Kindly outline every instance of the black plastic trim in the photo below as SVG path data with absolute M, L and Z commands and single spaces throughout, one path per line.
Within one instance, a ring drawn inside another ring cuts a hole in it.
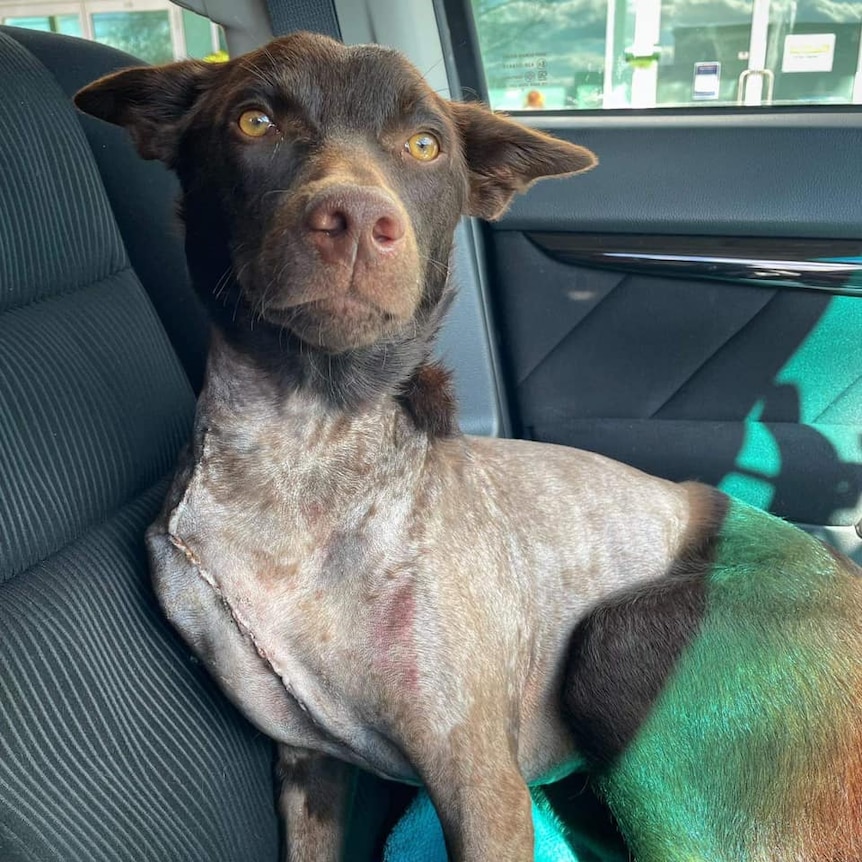
M 448 32 L 448 39 L 454 61 L 458 84 L 460 92 L 452 91 L 452 98 L 488 102 L 488 93 L 475 25 L 469 0 L 435 0 L 438 21 Z
M 554 258 L 566 263 L 648 275 L 664 275 L 696 280 L 705 279 L 778 287 L 791 287 L 862 296 L 862 241 L 849 240 L 841 241 L 789 238 L 597 235 L 572 233 L 538 233 L 527 234 L 535 244 Z

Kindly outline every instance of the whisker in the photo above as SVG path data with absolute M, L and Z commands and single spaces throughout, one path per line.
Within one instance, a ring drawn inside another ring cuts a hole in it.
M 435 269 L 444 276 L 448 278 L 451 271 L 449 263 L 437 260 L 429 256 L 420 255 L 419 256 L 421 261 Z
M 232 266 L 229 264 L 228 266 L 219 278 L 213 288 L 212 292 L 215 299 L 219 299 L 221 295 L 227 286 L 232 270 Z
M 273 78 L 271 70 L 264 70 L 251 60 L 246 59 L 244 66 L 251 73 L 262 83 L 269 86 L 273 83 Z M 264 49 L 264 52 L 274 64 L 276 64 L 272 54 Z
M 438 67 L 445 62 L 445 56 L 441 56 L 440 59 L 433 64 L 427 69 L 421 73 L 423 79 L 427 80 L 427 76 Z

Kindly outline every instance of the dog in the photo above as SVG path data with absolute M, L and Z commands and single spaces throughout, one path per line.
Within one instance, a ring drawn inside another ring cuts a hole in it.
M 193 433 L 160 516 L 146 534 L 155 589 L 168 618 L 248 720 L 278 743 L 285 859 L 342 859 L 353 766 L 426 787 L 440 818 L 450 858 L 462 862 L 525 862 L 535 851 L 528 784 L 588 768 L 638 862 L 839 862 L 862 859 L 862 579 L 854 563 L 794 527 L 696 483 L 674 484 L 589 452 L 523 441 L 471 438 L 459 432 L 449 374 L 432 357 L 434 338 L 452 296 L 449 260 L 455 226 L 463 215 L 495 220 L 535 180 L 587 171 L 597 160 L 587 149 L 533 131 L 475 104 L 446 101 L 397 53 L 377 46 L 347 47 L 321 36 L 297 33 L 221 65 L 192 61 L 120 71 L 86 86 L 74 99 L 82 111 L 128 129 L 144 158 L 160 159 L 178 174 L 190 276 L 213 321 L 213 338 Z

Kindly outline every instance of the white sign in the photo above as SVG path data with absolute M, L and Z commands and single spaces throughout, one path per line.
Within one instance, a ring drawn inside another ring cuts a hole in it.
M 793 34 L 785 37 L 782 67 L 782 72 L 831 72 L 833 67 L 836 37 L 834 32 L 824 34 Z
M 696 62 L 694 67 L 693 100 L 711 100 L 718 99 L 719 95 L 721 64 L 717 62 Z

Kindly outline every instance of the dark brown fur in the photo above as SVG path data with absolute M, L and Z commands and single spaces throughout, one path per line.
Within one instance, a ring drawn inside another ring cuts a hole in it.
M 399 54 L 370 46 L 352 49 L 348 74 L 342 45 L 300 34 L 224 65 L 189 62 L 124 72 L 92 84 L 75 97 L 83 111 L 129 128 L 144 158 L 161 158 L 177 172 L 183 187 L 182 213 L 186 226 L 186 246 L 192 278 L 216 325 L 280 385 L 317 388 L 336 405 L 354 405 L 404 385 L 411 392 L 410 376 L 427 358 L 449 297 L 448 270 L 453 227 L 463 211 L 488 217 L 499 216 L 514 193 L 544 175 L 577 172 L 596 163 L 586 150 L 531 132 L 474 106 L 450 104 L 436 96 Z M 304 328 L 297 314 L 309 298 L 327 295 L 337 268 L 319 265 L 318 251 L 303 241 L 300 223 L 310 199 L 331 189 L 342 195 L 355 188 L 380 190 L 404 216 L 416 241 L 421 291 L 410 296 L 413 265 L 407 254 L 389 264 L 362 285 L 397 318 L 389 323 L 353 318 L 334 329 L 364 336 L 346 351 L 308 342 L 316 327 L 332 319 L 322 315 Z M 421 165 L 402 159 L 396 162 L 380 146 L 397 151 L 411 131 L 425 128 L 438 135 L 444 152 L 437 164 Z M 236 128 L 235 118 L 244 106 L 264 106 L 278 121 L 278 140 L 248 141 Z M 418 410 L 420 421 L 431 419 L 445 432 L 453 426 L 440 410 Z M 490 194 L 488 171 L 497 172 L 505 183 Z
M 402 389 L 399 398 L 419 429 L 425 431 L 436 437 L 449 437 L 458 434 L 457 405 L 451 373 L 438 363 L 425 363 L 415 370 Z

